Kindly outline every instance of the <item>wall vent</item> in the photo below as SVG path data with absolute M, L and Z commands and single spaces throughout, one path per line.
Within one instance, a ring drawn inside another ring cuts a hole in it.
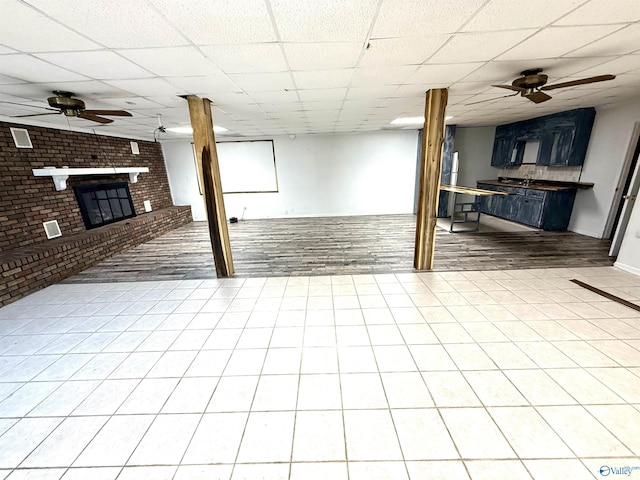
M 12 127 L 10 128 L 14 143 L 17 148 L 26 148 L 33 149 L 32 143 L 30 139 L 29 134 L 27 129 L 17 128 Z
M 57 220 L 52 220 L 54 221 L 43 222 L 43 226 L 48 239 L 50 239 L 62 236 L 62 234 L 58 224 Z
M 131 150 L 133 155 L 138 155 L 140 154 L 139 150 L 139 146 L 137 142 L 131 141 L 130 144 Z

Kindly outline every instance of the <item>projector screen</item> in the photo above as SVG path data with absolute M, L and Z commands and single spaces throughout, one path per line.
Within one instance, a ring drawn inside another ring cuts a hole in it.
M 264 141 L 237 141 L 216 143 L 223 193 L 255 193 L 278 192 L 278 187 L 273 140 Z

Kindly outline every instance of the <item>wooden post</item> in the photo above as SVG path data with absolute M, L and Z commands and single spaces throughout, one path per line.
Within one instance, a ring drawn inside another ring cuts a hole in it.
M 429 270 L 433 268 L 433 263 L 440 180 L 442 165 L 442 155 L 444 134 L 445 112 L 448 95 L 447 89 L 433 89 L 426 92 L 425 109 L 425 121 L 422 145 L 421 165 L 419 170 L 420 180 L 417 214 L 416 235 L 414 259 L 414 268 L 418 270 Z
M 193 95 L 186 96 L 188 102 L 198 168 L 200 173 L 201 189 L 204 199 L 217 277 L 228 277 L 233 275 L 234 271 L 221 183 L 210 102 L 209 98 L 202 99 Z

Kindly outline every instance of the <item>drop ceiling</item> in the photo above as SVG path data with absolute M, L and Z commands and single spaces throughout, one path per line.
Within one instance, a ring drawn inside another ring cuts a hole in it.
M 399 128 L 389 123 L 397 117 L 422 116 L 426 89 L 449 87 L 448 122 L 463 126 L 494 125 L 584 106 L 604 106 L 640 96 L 640 0 L 538 0 L 526 3 L 507 0 L 139 0 L 0 0 L 3 25 L 0 31 L 0 119 L 151 139 L 160 114 L 165 127 L 189 125 L 188 105 L 179 95 L 196 94 L 214 101 L 214 122 L 228 129 L 230 136 L 263 136 L 357 132 Z M 519 96 L 472 105 L 467 104 L 500 97 L 509 92 L 490 85 L 509 83 L 524 69 L 542 67 L 552 84 L 605 73 L 618 76 L 612 81 L 552 91 L 553 100 L 537 105 Z M 134 115 L 130 118 L 117 117 L 108 125 L 58 115 L 18 118 L 14 116 L 42 113 L 51 90 L 73 91 L 91 109 L 126 109 Z

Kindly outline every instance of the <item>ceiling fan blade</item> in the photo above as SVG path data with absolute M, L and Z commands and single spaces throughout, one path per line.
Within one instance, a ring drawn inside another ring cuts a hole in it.
M 495 87 L 507 89 L 518 92 L 522 92 L 526 90 L 523 88 L 510 85 L 492 85 L 492 87 Z
M 37 116 L 56 115 L 62 113 L 58 111 L 59 112 L 51 113 L 32 114 L 25 115 L 21 115 L 13 116 L 11 118 L 33 117 Z
M 114 121 L 111 119 L 103 118 L 96 115 L 92 113 L 87 113 L 87 111 L 81 111 L 78 113 L 78 117 L 96 122 L 106 124 L 111 123 Z
M 4 101 L 0 101 L 0 103 L 5 104 L 17 105 L 19 106 L 33 108 L 37 108 L 60 112 L 58 111 L 60 110 L 56 109 L 47 107 L 38 106 L 36 105 L 20 104 L 22 103 Z
M 542 92 L 537 91 L 530 94 L 524 96 L 536 104 L 544 102 L 551 99 L 552 97 Z
M 555 89 L 581 85 L 606 81 L 612 80 L 616 78 L 616 75 L 606 74 L 608 75 L 603 75 L 585 78 L 577 80 L 566 82 L 543 86 L 540 90 L 551 90 Z
M 476 104 L 483 103 L 491 101 L 495 101 L 503 98 L 512 97 L 518 95 L 518 92 L 515 93 L 499 97 L 492 98 L 479 101 L 470 103 L 469 104 L 465 104 L 465 106 L 475 105 Z
M 126 116 L 131 117 L 132 115 L 131 113 L 123 110 L 83 110 L 84 114 L 85 113 L 97 115 L 121 116 Z

